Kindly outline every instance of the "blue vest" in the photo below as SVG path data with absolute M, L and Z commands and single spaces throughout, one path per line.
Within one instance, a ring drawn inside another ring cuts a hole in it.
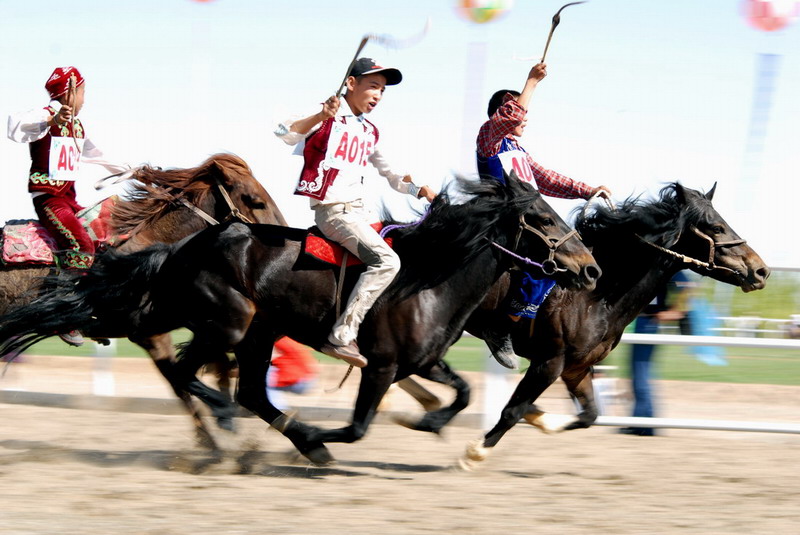
M 478 171 L 480 175 L 487 175 L 491 176 L 505 184 L 504 172 L 500 158 L 500 154 L 513 150 L 525 150 L 509 138 L 505 138 L 501 141 L 500 150 L 496 154 L 485 159 L 476 153 Z

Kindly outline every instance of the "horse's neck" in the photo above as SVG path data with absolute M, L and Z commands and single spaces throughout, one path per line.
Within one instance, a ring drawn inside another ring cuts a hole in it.
M 669 281 L 678 270 L 672 262 L 656 251 L 645 251 L 633 254 L 629 251 L 625 254 L 616 254 L 610 262 L 608 257 L 604 257 L 601 251 L 596 251 L 599 264 L 604 273 L 593 293 L 598 300 L 602 300 L 615 317 L 622 319 L 626 324 L 633 320 L 645 306 L 655 298 L 662 285 Z
M 181 207 L 169 211 L 163 214 L 157 219 L 137 232 L 117 249 L 121 251 L 130 252 L 139 250 L 156 243 L 174 243 L 207 227 L 208 223 L 192 212 Z

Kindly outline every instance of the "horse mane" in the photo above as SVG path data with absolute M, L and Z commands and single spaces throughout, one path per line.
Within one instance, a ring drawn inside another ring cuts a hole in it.
M 591 246 L 610 241 L 619 241 L 621 234 L 628 235 L 636 234 L 662 246 L 669 247 L 673 245 L 680 239 L 681 233 L 688 223 L 701 220 L 711 209 L 710 201 L 698 192 L 681 186 L 677 181 L 661 189 L 656 200 L 642 200 L 640 196 L 630 197 L 618 204 L 614 209 L 600 204 L 595 205 L 592 210 L 580 213 L 577 217 L 575 227 L 581 235 L 586 245 Z
M 446 280 L 488 247 L 501 231 L 497 226 L 503 219 L 516 224 L 519 218 L 539 197 L 539 193 L 529 185 L 516 180 L 509 180 L 506 185 L 490 177 L 481 177 L 479 182 L 458 177 L 446 190 L 438 195 L 430 205 L 427 213 L 419 223 L 401 227 L 390 232 L 394 248 L 401 258 L 401 270 L 386 295 L 394 297 L 406 297 L 426 288 L 433 287 Z M 472 197 L 462 204 L 452 203 L 450 191 L 454 183 L 463 193 Z
M 127 199 L 117 203 L 113 210 L 112 220 L 116 231 L 121 234 L 133 233 L 152 224 L 168 211 L 178 197 L 184 198 L 193 205 L 202 205 L 214 186 L 216 181 L 211 177 L 217 178 L 225 185 L 253 178 L 252 172 L 244 160 L 232 154 L 220 153 L 210 157 L 198 167 L 191 168 L 163 170 L 157 167 L 145 166 L 134 173 Z

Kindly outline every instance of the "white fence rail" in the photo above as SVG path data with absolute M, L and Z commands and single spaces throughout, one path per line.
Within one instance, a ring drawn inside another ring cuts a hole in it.
M 677 418 L 648 418 L 607 416 L 601 415 L 594 425 L 616 427 L 637 427 L 757 432 L 800 434 L 800 423 L 739 421 Z M 635 344 L 693 346 L 746 347 L 756 348 L 777 348 L 800 351 L 800 340 L 756 338 L 752 337 L 706 336 L 624 333 L 620 343 Z M 485 377 L 486 395 L 484 399 L 484 411 L 483 426 L 488 429 L 497 421 L 496 417 L 510 395 L 510 390 L 507 386 L 508 371 L 498 365 L 490 358 Z

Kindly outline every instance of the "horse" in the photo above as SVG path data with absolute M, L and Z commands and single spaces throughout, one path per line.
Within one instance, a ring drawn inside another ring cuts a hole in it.
M 578 215 L 576 227 L 600 265 L 603 275 L 594 289 L 571 290 L 555 288 L 539 310 L 533 326 L 521 321 L 511 329 L 515 353 L 532 361 L 501 414 L 499 421 L 483 438 L 468 445 L 462 466 L 470 467 L 485 459 L 504 434 L 522 419 L 548 432 L 586 428 L 594 423 L 598 415 L 592 384 L 592 366 L 602 361 L 619 342 L 625 328 L 656 295 L 658 289 L 682 269 L 686 268 L 748 292 L 764 288 L 770 271 L 758 254 L 730 227 L 712 205 L 716 183 L 706 195 L 675 182 L 663 188 L 657 199 L 648 202 L 637 198 L 629 198 L 616 207 L 597 206 Z M 560 376 L 581 409 L 575 419 L 555 427 L 533 402 Z M 469 319 L 465 328 L 480 338 L 483 325 L 499 312 L 495 306 L 508 291 L 508 280 L 501 280 L 492 289 L 484 302 Z
M 255 178 L 245 161 L 233 154 L 215 154 L 195 168 L 162 170 L 148 165 L 136 170 L 131 177 L 134 181 L 125 200 L 118 201 L 113 207 L 110 222 L 114 235 L 129 236 L 114 250 L 124 253 L 140 250 L 154 243 L 172 243 L 191 235 L 213 224 L 233 218 L 253 222 L 286 225 L 286 221 L 269 194 Z M 41 285 L 52 268 L 24 264 L 19 266 L 1 265 L 0 270 L 0 314 L 6 314 L 11 307 L 23 306 L 39 294 L 49 291 Z M 169 367 L 175 355 L 169 334 L 140 341 L 162 374 L 170 382 Z M 190 397 L 179 390 L 175 390 L 184 403 L 195 424 L 198 440 L 212 447 L 214 443 Z M 229 428 L 232 421 L 230 412 L 218 415 L 220 426 Z
M 506 184 L 491 180 L 460 184 L 472 198 L 462 204 L 451 203 L 446 192 L 436 197 L 422 223 L 392 230 L 390 235 L 401 260 L 401 271 L 367 316 L 359 332 L 358 345 L 369 361 L 363 372 L 350 426 L 327 431 L 292 419 L 273 406 L 266 395 L 265 382 L 273 342 L 283 334 L 315 349 L 321 348 L 335 320 L 337 293 L 346 295 L 360 272 L 350 269 L 339 287 L 334 267 L 307 259 L 302 253 L 306 230 L 235 222 L 207 229 L 181 244 L 156 246 L 124 256 L 105 255 L 88 273 L 56 295 L 46 296 L 0 322 L 0 355 L 65 330 L 80 328 L 83 332 L 128 337 L 136 341 L 186 326 L 194 335 L 173 367 L 172 376 L 187 391 L 214 405 L 228 403 L 224 396 L 199 381 L 194 373 L 211 356 L 232 349 L 239 365 L 238 403 L 283 433 L 312 462 L 325 465 L 333 460 L 325 442 L 353 442 L 363 437 L 385 392 L 393 382 L 412 374 L 425 374 L 461 335 L 463 324 L 491 286 L 509 267 L 523 269 L 542 277 L 545 271 L 566 287 L 593 287 L 601 273 L 589 252 L 576 235 L 531 186 L 511 177 Z M 547 257 L 541 264 L 530 259 Z M 458 400 L 461 410 L 468 400 Z

